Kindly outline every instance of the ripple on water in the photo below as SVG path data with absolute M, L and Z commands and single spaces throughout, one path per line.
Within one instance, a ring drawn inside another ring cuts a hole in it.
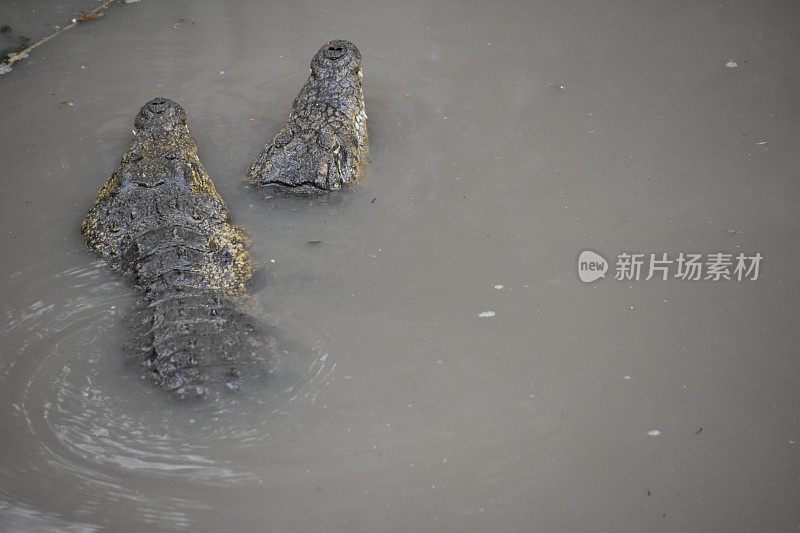
M 289 342 L 268 386 L 201 402 L 178 402 L 142 382 L 140 375 L 125 364 L 121 348 L 126 336 L 119 316 L 132 307 L 136 296 L 99 263 L 88 269 L 71 269 L 48 281 L 61 297 L 59 301 L 38 300 L 22 309 L 10 311 L 0 342 L 11 348 L 0 359 L 0 386 L 10 408 L 0 414 L 0 420 L 8 429 L 8 446 L 19 460 L 1 467 L 6 482 L 0 490 L 0 500 L 19 501 L 22 494 L 37 494 L 55 510 L 65 509 L 78 515 L 91 515 L 96 508 L 120 504 L 121 513 L 135 514 L 137 520 L 188 528 L 190 511 L 206 507 L 207 492 L 222 486 L 249 486 L 262 480 L 264 467 L 246 461 L 268 447 L 270 423 L 283 418 L 299 405 L 314 406 L 321 391 L 333 378 L 336 366 L 327 353 L 327 340 L 312 321 L 293 316 Z M 176 482 L 191 490 L 179 493 L 198 495 L 197 502 L 173 496 Z M 41 294 L 50 294 L 48 287 L 41 287 Z M 69 485 L 70 491 L 55 489 Z

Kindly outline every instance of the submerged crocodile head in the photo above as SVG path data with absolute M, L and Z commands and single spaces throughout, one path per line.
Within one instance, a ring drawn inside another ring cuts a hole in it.
M 346 40 L 335 40 L 327 43 L 317 52 L 311 62 L 311 75 L 295 100 L 289 120 L 255 160 L 248 173 L 248 178 L 255 186 L 272 186 L 304 193 L 330 191 L 355 182 L 361 177 L 367 146 L 366 116 L 362 88 L 362 57 L 356 46 Z
M 187 117 L 185 111 L 180 105 L 173 101 L 165 98 L 154 98 L 148 102 L 141 108 L 134 121 L 134 125 L 138 131 L 143 131 L 147 130 L 168 132 L 187 124 Z
M 351 75 L 359 76 L 362 66 L 362 58 L 360 52 L 354 44 L 345 40 L 334 40 L 327 43 L 321 47 L 312 60 L 310 68 L 313 76 L 317 78 L 342 78 Z
M 178 398 L 200 397 L 239 390 L 240 382 L 256 382 L 268 377 L 275 350 L 256 326 L 260 323 L 239 309 L 236 296 L 242 293 L 252 271 L 244 233 L 230 222 L 229 211 L 200 162 L 196 144 L 189 133 L 186 114 L 177 103 L 158 97 L 145 104 L 134 119 L 134 137 L 119 166 L 100 191 L 82 226 L 82 233 L 88 245 L 103 256 L 113 268 L 129 278 L 144 293 L 129 321 L 133 334 L 130 344 L 132 358 L 140 363 L 155 385 L 171 391 Z
M 189 133 L 186 113 L 180 105 L 165 98 L 154 98 L 141 108 L 134 121 L 134 137 L 130 147 L 123 156 L 120 165 L 100 191 L 82 225 L 82 232 L 88 245 L 102 255 L 113 267 L 129 273 L 139 270 L 138 248 L 131 248 L 143 234 L 162 226 L 185 228 L 207 236 L 208 242 L 202 245 L 211 252 L 194 259 L 193 271 L 200 275 L 204 286 L 217 289 L 239 289 L 253 272 L 245 248 L 245 238 L 240 230 L 230 225 L 228 209 L 200 162 L 195 142 Z
M 166 98 L 155 98 L 146 103 L 140 110 L 134 121 L 135 142 L 129 151 L 123 157 L 121 166 L 118 171 L 119 179 L 118 186 L 120 190 L 130 187 L 157 187 L 161 186 L 188 189 L 196 186 L 204 188 L 203 179 L 193 167 L 196 157 L 196 150 L 189 136 L 187 116 L 183 108 L 178 104 Z

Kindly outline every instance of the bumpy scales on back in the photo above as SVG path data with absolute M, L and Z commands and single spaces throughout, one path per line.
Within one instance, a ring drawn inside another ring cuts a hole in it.
M 82 233 L 88 245 L 102 255 L 113 268 L 131 279 L 145 294 L 133 316 L 134 330 L 133 348 L 141 353 L 141 361 L 155 384 L 173 391 L 178 397 L 205 396 L 215 388 L 225 391 L 238 389 L 241 379 L 268 375 L 270 358 L 269 347 L 255 331 L 255 321 L 237 309 L 235 296 L 242 292 L 252 270 L 242 231 L 231 225 L 228 209 L 199 160 L 197 147 L 188 130 L 186 113 L 177 103 L 158 97 L 143 106 L 135 120 L 134 140 L 118 168 L 100 191 L 82 226 Z
M 368 150 L 368 136 L 362 86 L 362 62 L 360 52 L 351 42 L 335 39 L 323 46 L 312 60 L 310 77 L 294 101 L 290 118 L 269 144 L 264 147 L 249 169 L 248 178 L 255 186 L 271 186 L 295 190 L 302 193 L 336 190 L 356 182 L 362 177 Z

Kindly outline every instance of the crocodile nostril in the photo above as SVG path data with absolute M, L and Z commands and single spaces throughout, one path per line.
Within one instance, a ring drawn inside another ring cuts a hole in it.
M 157 98 L 150 101 L 147 106 L 150 111 L 154 113 L 161 113 L 165 111 L 168 107 L 168 103 L 166 99 L 161 98 Z
M 332 45 L 328 46 L 325 52 L 325 57 L 331 60 L 335 60 L 340 58 L 345 55 L 345 49 L 341 46 L 336 46 Z

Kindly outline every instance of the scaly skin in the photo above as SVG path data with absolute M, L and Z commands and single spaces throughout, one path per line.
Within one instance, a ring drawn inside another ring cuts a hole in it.
M 269 373 L 270 343 L 263 343 L 256 333 L 254 321 L 237 309 L 237 296 L 243 292 L 252 270 L 243 232 L 231 224 L 228 209 L 199 160 L 197 147 L 188 130 L 186 113 L 177 103 L 158 97 L 144 105 L 135 119 L 134 139 L 121 164 L 100 191 L 81 228 L 86 244 L 104 257 L 110 266 L 132 280 L 145 294 L 133 315 L 135 327 L 133 347 L 142 353 L 142 362 L 155 384 L 174 392 L 177 397 L 206 396 L 212 389 L 237 390 L 242 379 L 263 376 Z
M 362 86 L 362 59 L 359 51 L 352 43 L 342 40 L 334 40 L 324 45 L 311 61 L 311 75 L 294 102 L 289 120 L 262 150 L 249 169 L 247 179 L 256 186 L 263 187 L 267 186 L 303 193 L 323 192 L 340 189 L 344 185 L 352 185 L 362 178 L 368 151 L 368 136 Z

